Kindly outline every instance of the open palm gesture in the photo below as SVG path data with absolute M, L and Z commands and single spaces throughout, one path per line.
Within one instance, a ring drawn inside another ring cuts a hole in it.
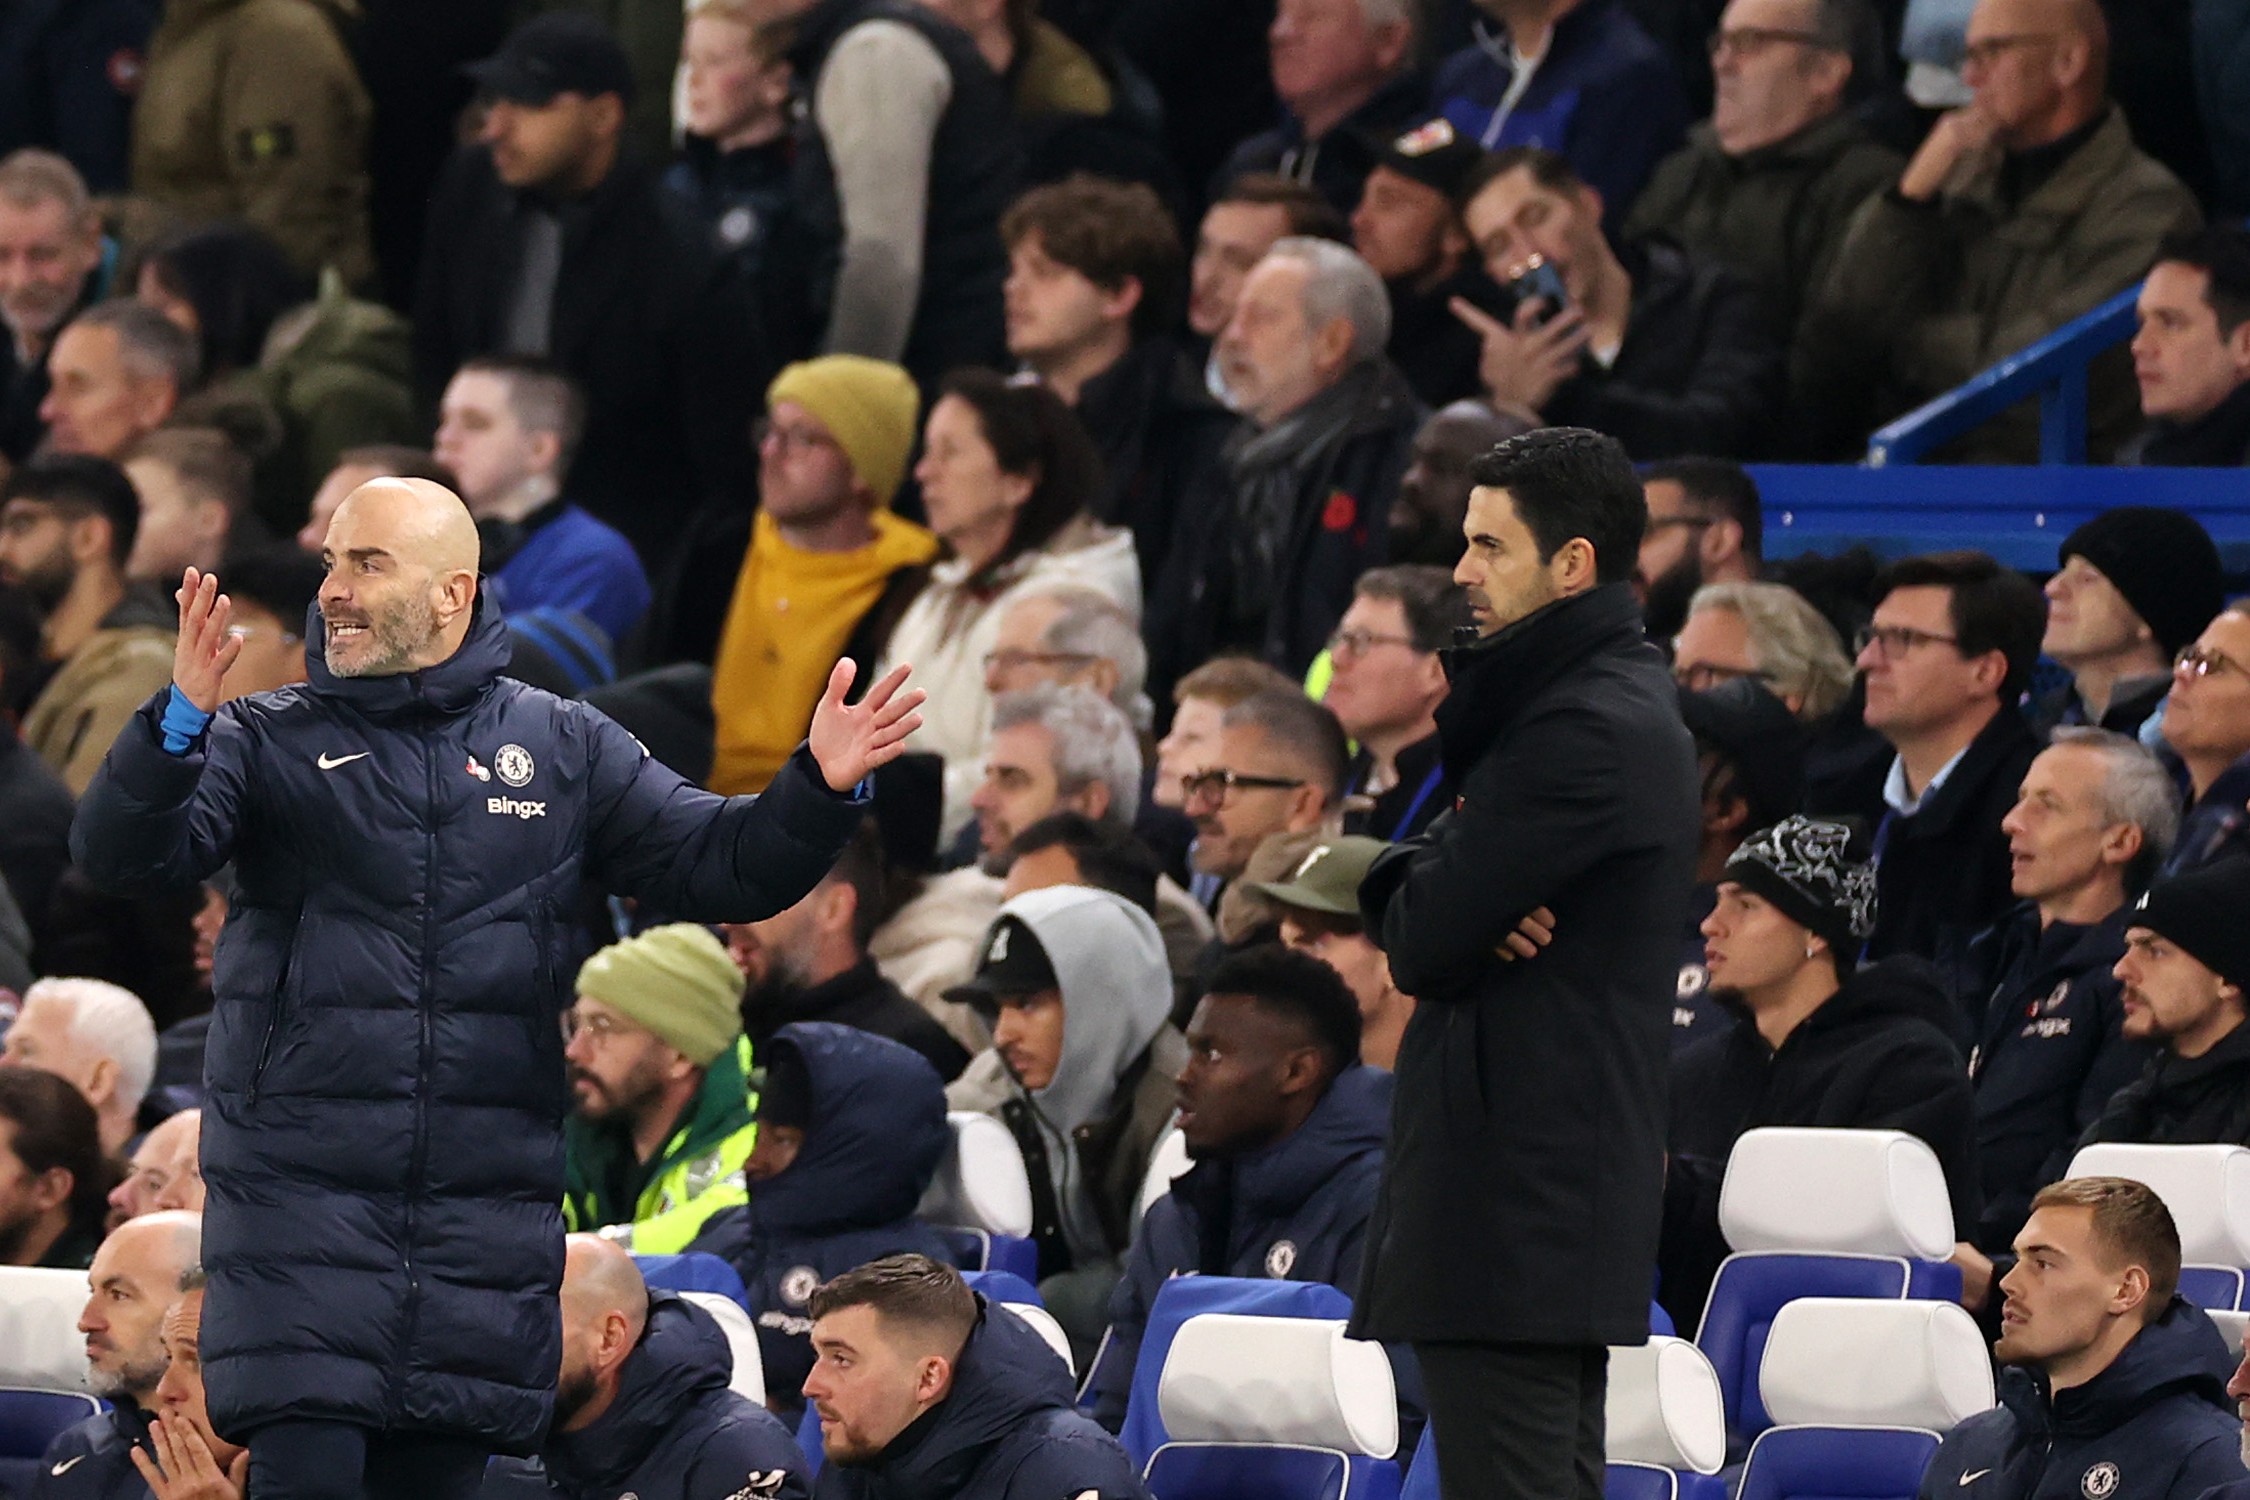
M 912 669 L 902 664 L 877 683 L 856 706 L 844 701 L 856 676 L 856 664 L 847 658 L 837 662 L 812 719 L 808 744 L 828 786 L 837 793 L 850 792 L 870 773 L 903 753 L 905 741 L 923 722 L 915 711 L 927 698 L 922 690 L 901 691 Z
M 187 568 L 175 597 L 180 607 L 173 680 L 184 697 L 208 715 L 219 705 L 223 676 L 242 651 L 242 641 L 230 634 L 231 601 L 218 590 L 217 576 Z

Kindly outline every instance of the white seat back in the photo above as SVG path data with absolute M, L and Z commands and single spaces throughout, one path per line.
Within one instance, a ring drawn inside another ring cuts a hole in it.
M 1068 1337 L 1055 1317 L 1043 1306 L 1033 1303 L 1008 1302 L 1000 1304 L 1027 1324 L 1055 1351 L 1075 1379 L 1077 1373 Z
M 0 1267 L 0 1386 L 81 1393 L 89 1389 L 84 1337 L 75 1326 L 86 1306 L 90 1290 L 86 1272 L 48 1268 Z
M 987 1233 L 1026 1237 L 1032 1230 L 1032 1201 L 1028 1177 L 1021 1151 L 1006 1125 L 996 1118 L 977 1112 L 949 1112 L 947 1117 L 954 1139 L 919 1207 L 916 1216 L 927 1221 L 979 1229 Z
M 1182 1133 L 1176 1125 L 1167 1127 L 1158 1140 L 1152 1152 L 1150 1163 L 1138 1196 L 1133 1221 L 1136 1228 L 1154 1203 L 1169 1192 L 1173 1182 L 1194 1165 L 1189 1157 Z
M 733 1367 L 729 1389 L 762 1407 L 767 1402 L 762 1367 L 762 1352 L 754 1326 L 743 1306 L 721 1293 L 686 1291 L 680 1296 L 711 1314 L 725 1334 L 733 1357 Z
M 1658 1335 L 1642 1346 L 1618 1346 L 1610 1349 L 1606 1410 L 1606 1454 L 1609 1461 L 1642 1463 L 1715 1475 L 1726 1460 L 1725 1404 L 1717 1373 L 1704 1353 L 1688 1340 Z
M 2178 1229 L 2184 1264 L 2250 1268 L 2250 1151 L 2238 1145 L 2146 1145 L 2103 1143 L 2081 1148 L 2069 1166 L 2070 1177 L 2100 1176 L 2121 1177 L 2144 1183 L 2164 1201 Z
M 1995 1403 L 1994 1382 L 1986 1342 L 1972 1317 L 1955 1302 L 1806 1297 L 1784 1305 L 1773 1321 L 1759 1374 L 1759 1395 L 1776 1425 L 1882 1426 L 1920 1428 L 1942 1433 Z
M 1158 1399 L 1163 1426 L 1173 1441 L 1288 1445 L 1323 1448 L 1378 1458 L 1392 1458 L 1399 1443 L 1395 1385 L 1388 1357 L 1380 1344 L 1345 1338 L 1345 1322 L 1205 1313 L 1188 1319 L 1175 1336 L 1160 1379 Z
M 2246 1333 L 2250 1333 L 2250 1312 L 2223 1310 L 2204 1310 L 2227 1344 L 2230 1354 L 2239 1361 L 2244 1355 Z
M 1719 1202 L 1721 1229 L 1732 1250 L 1853 1253 L 1943 1260 L 1952 1253 L 1956 1237 L 1943 1171 L 1932 1149 L 1920 1139 L 1901 1131 L 1763 1127 L 1744 1132 L 1731 1152 Z

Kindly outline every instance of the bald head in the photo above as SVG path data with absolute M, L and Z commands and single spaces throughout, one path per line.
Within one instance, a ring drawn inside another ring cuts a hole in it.
M 100 1250 L 128 1253 L 159 1270 L 165 1283 L 176 1287 L 181 1274 L 199 1262 L 201 1214 L 183 1210 L 164 1210 L 140 1216 L 108 1234 Z
M 649 1293 L 631 1255 L 612 1242 L 588 1233 L 567 1236 L 565 1270 L 561 1291 L 563 1357 L 559 1374 L 552 1430 L 559 1433 L 578 1432 L 598 1420 L 613 1401 L 622 1379 L 622 1367 L 640 1342 L 649 1314 Z
M 644 1279 L 630 1254 L 614 1243 L 592 1234 L 573 1234 L 567 1237 L 565 1272 L 561 1295 L 566 1329 L 584 1329 L 615 1313 L 625 1317 L 636 1340 L 647 1319 L 649 1294 Z
M 460 497 L 442 485 L 423 479 L 381 477 L 363 483 L 343 498 L 329 524 L 321 553 L 326 572 L 319 596 L 324 625 L 321 657 L 329 671 L 339 677 L 384 676 L 416 671 L 445 661 L 458 650 L 471 624 L 481 550 L 474 522 Z
M 1974 95 L 1974 108 L 1994 125 L 1996 142 L 2009 151 L 2028 150 L 2062 138 L 2094 119 L 2106 108 L 2109 37 L 2107 21 L 2098 0 L 1979 0 L 1971 17 L 1962 72 Z

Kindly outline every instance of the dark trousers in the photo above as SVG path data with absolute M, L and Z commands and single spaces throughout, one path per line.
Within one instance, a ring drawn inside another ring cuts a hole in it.
M 1607 1350 L 1603 1347 L 1449 1343 L 1418 1343 L 1413 1346 L 1425 1385 L 1443 1500 L 1602 1500 Z
M 465 1438 L 420 1434 L 385 1434 L 339 1420 L 288 1420 L 261 1426 L 250 1436 L 251 1465 L 248 1486 L 249 1500 L 475 1500 L 483 1481 L 489 1451 Z

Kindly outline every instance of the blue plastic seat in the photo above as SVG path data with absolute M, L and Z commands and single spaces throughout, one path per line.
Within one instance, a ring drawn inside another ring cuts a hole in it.
M 2178 1290 L 2188 1301 L 2208 1311 L 2244 1311 L 2245 1276 L 2242 1270 L 2222 1266 L 2200 1265 L 2182 1265 L 2178 1280 Z
M 1166 1282 L 1151 1308 L 1129 1389 L 1127 1413 L 1118 1436 L 1135 1465 L 1144 1467 L 1168 1439 L 1158 1408 L 1158 1390 L 1166 1359 L 1179 1329 L 1189 1318 L 1206 1313 L 1233 1313 L 1273 1317 L 1349 1319 L 1352 1304 L 1345 1294 L 1327 1284 L 1184 1275 Z
M 1837 1298 L 1958 1300 L 1960 1285 L 1958 1267 L 1891 1256 L 1786 1252 L 1741 1252 L 1727 1258 L 1715 1279 L 1696 1341 L 1717 1371 L 1725 1401 L 1728 1427 L 1739 1443 L 1746 1443 L 1772 1424 L 1757 1390 L 1756 1376 L 1774 1317 L 1788 1302 L 1809 1297 Z
M 1936 1432 L 1897 1428 L 1779 1427 L 1763 1432 L 1753 1444 L 1737 1500 L 1915 1500 L 1924 1474 L 1940 1443 Z
M 1400 1500 L 1400 1474 L 1397 1464 L 1357 1459 L 1338 1450 L 1275 1445 L 1167 1443 L 1150 1459 L 1144 1478 L 1157 1500 Z
M 1023 1276 L 1007 1270 L 966 1271 L 962 1279 L 971 1289 L 980 1293 L 990 1302 L 1002 1304 L 1027 1304 L 1044 1307 L 1043 1299 L 1034 1284 Z
M 635 1255 L 634 1259 L 650 1289 L 680 1292 L 707 1292 L 727 1297 L 751 1313 L 747 1290 L 738 1272 L 724 1258 L 704 1252 L 685 1252 L 668 1255 Z
M 973 1227 L 947 1224 L 931 1224 L 932 1228 L 947 1245 L 949 1256 L 957 1267 L 965 1272 L 1005 1271 L 1034 1284 L 1037 1279 L 1037 1246 L 1027 1237 L 993 1233 Z
M 104 1409 L 101 1402 L 88 1394 L 0 1387 L 0 1494 L 27 1495 L 33 1491 L 43 1455 L 57 1436 Z

